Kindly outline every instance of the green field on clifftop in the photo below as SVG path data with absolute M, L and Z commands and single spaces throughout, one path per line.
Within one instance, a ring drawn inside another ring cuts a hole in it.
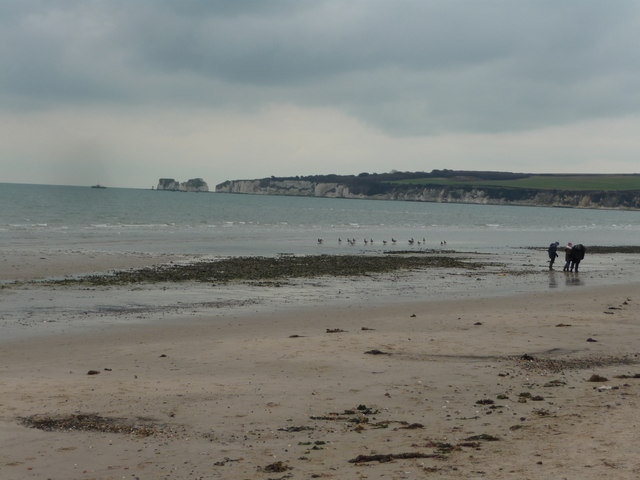
M 489 180 L 471 177 L 429 178 L 408 179 L 390 182 L 395 184 L 414 185 L 435 185 L 448 186 L 463 185 L 483 187 L 489 186 L 551 190 L 580 191 L 607 191 L 640 190 L 640 175 L 532 175 L 523 178 L 496 180 Z

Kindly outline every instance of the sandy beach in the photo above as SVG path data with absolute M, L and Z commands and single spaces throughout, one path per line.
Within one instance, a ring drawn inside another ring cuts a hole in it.
M 35 335 L 3 342 L 0 349 L 0 478 L 9 480 L 33 478 L 70 479 L 283 479 L 287 478 L 388 479 L 434 478 L 449 479 L 592 479 L 599 478 L 634 479 L 640 477 L 637 410 L 640 397 L 640 301 L 638 283 L 612 282 L 611 287 L 587 283 L 579 287 L 486 297 L 416 300 L 377 305 L 360 302 L 292 307 L 280 311 L 231 309 L 219 315 L 181 313 L 157 322 L 122 323 L 75 333 Z M 0 291 L 3 304 L 17 294 L 10 288 Z M 39 276 L 37 266 L 31 265 L 31 279 Z M 466 280 L 470 287 L 478 283 L 475 275 Z

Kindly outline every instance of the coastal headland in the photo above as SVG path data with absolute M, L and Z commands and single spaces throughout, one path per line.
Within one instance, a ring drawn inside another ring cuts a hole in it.
M 319 175 L 300 177 L 275 177 L 247 180 L 230 180 L 217 185 L 216 192 L 227 193 L 256 194 L 411 201 L 426 202 L 559 207 L 640 210 L 640 174 L 613 175 L 603 174 L 580 175 L 534 174 L 503 172 L 434 170 L 430 172 L 395 172 L 380 174 L 362 173 L 358 175 Z
M 619 266 L 638 271 L 638 253 L 632 249 L 626 253 L 610 250 L 589 257 L 579 276 L 544 270 L 544 251 L 528 251 L 513 260 L 465 253 L 425 254 L 416 260 L 363 260 L 363 270 L 354 272 L 354 260 L 328 260 L 327 271 L 312 275 L 324 257 L 282 258 L 279 264 L 258 259 L 233 259 L 220 265 L 227 276 L 212 277 L 214 261 L 146 257 L 146 267 L 137 256 L 131 269 L 123 269 L 125 259 L 106 258 L 120 269 L 115 273 L 103 272 L 61 280 L 69 271 L 41 270 L 42 261 L 24 259 L 22 282 L 4 282 L 0 294 L 5 309 L 2 326 L 14 321 L 35 334 L 3 340 L 1 350 L 0 478 L 7 479 L 223 478 L 236 479 L 307 478 L 441 478 L 528 478 L 635 479 L 639 475 L 637 410 L 640 399 L 640 360 L 638 346 L 640 304 L 637 276 L 624 277 Z M 225 288 L 248 301 L 243 305 L 214 306 Z M 409 287 L 412 293 L 398 301 L 370 301 L 383 295 L 399 296 Z M 171 296 L 183 303 L 169 315 L 163 305 Z M 196 305 L 195 293 L 207 294 L 210 306 Z M 46 309 L 28 302 L 35 297 L 54 306 Z M 442 288 L 435 298 L 422 297 L 421 292 Z M 292 274 L 273 274 L 284 264 Z M 450 289 L 477 293 L 445 295 Z M 75 328 L 71 316 L 82 320 L 83 328 Z M 260 272 L 249 278 L 241 274 L 248 269 Z M 142 308 L 147 300 L 161 308 Z M 77 260 L 77 273 L 88 273 Z M 117 301 L 120 311 L 105 308 Z M 296 302 L 305 295 L 314 299 Z

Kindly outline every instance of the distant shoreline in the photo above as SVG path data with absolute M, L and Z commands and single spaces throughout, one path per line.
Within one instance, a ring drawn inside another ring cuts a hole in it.
M 336 175 L 319 175 L 303 177 L 275 177 L 246 180 L 229 180 L 217 185 L 215 191 L 222 193 L 264 194 L 290 196 L 304 196 L 338 198 L 472 204 L 527 206 L 538 206 L 618 210 L 640 210 L 640 174 L 622 174 L 618 175 L 600 174 L 578 175 L 543 174 L 528 174 L 505 172 L 435 170 L 431 172 L 393 172 L 384 174 Z

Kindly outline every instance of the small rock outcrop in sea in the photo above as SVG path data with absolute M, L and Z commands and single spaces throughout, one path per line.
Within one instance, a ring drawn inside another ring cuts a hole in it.
M 160 178 L 156 189 L 159 190 L 178 191 L 193 192 L 208 192 L 209 188 L 206 182 L 201 178 L 195 178 L 181 183 L 172 178 Z

